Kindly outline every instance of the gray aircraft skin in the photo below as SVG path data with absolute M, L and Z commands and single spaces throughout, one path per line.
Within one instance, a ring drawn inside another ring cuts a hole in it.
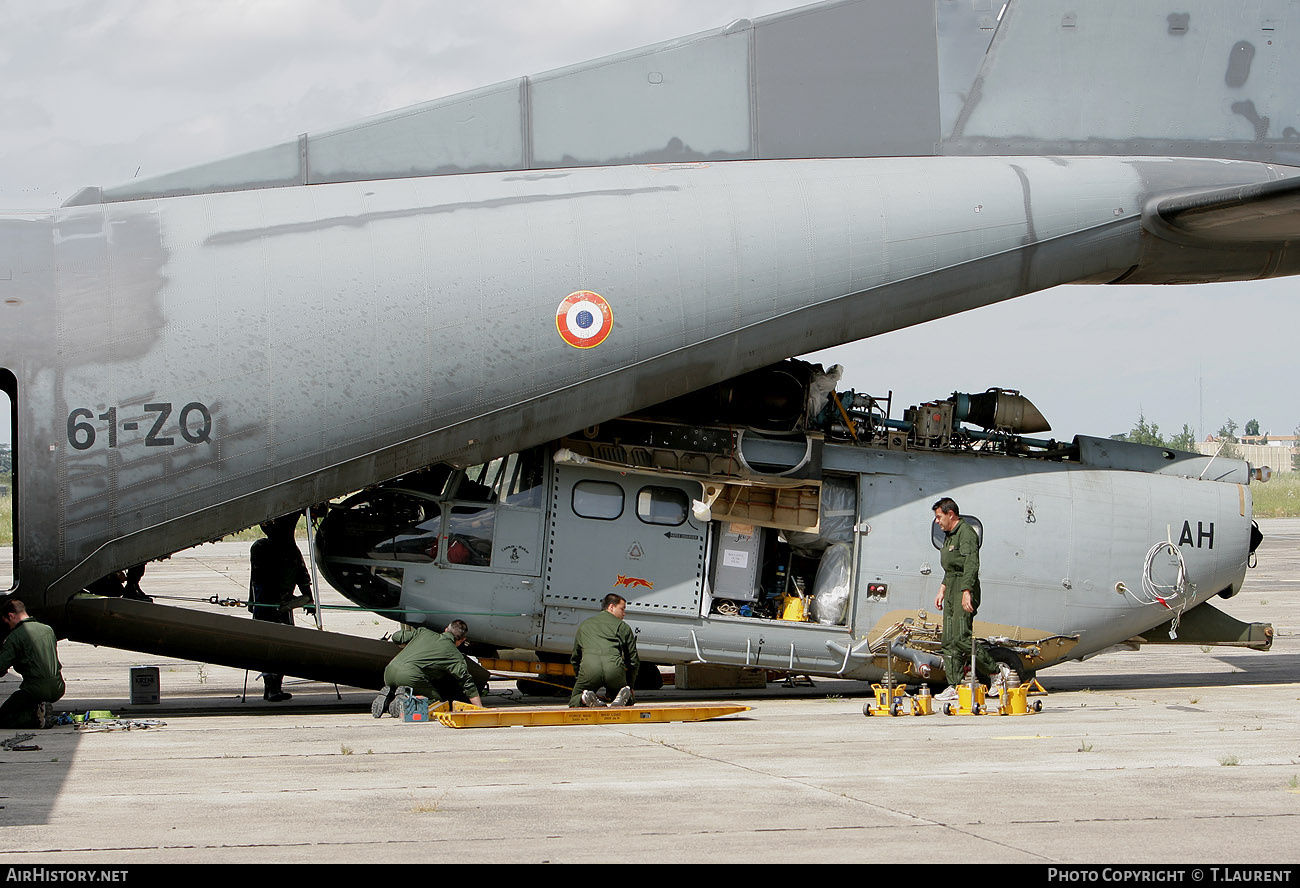
M 384 648 L 357 639 L 128 601 L 73 597 L 102 575 L 441 462 L 465 466 L 540 444 L 778 361 L 1065 283 L 1181 283 L 1256 279 L 1300 272 L 1297 235 L 1300 81 L 1289 37 L 1300 25 L 1300 2 L 1192 0 L 1175 10 L 1153 2 L 1030 2 L 852 0 L 823 3 L 418 106 L 168 175 L 84 190 L 56 211 L 0 217 L 0 380 L 15 406 L 15 593 L 75 639 L 370 685 Z M 1043 494 L 1070 502 L 1147 502 L 1157 524 L 1215 523 L 1215 559 L 1188 556 L 1198 595 L 1239 586 L 1250 514 L 1245 486 L 1153 478 L 1134 470 L 1091 499 L 1072 481 Z M 1084 531 L 1096 515 L 1042 528 L 1054 545 L 1006 576 L 1015 587 L 1064 589 L 1070 560 L 1127 566 L 1154 542 L 1150 525 L 1109 544 Z M 1006 624 L 1122 641 L 1140 621 L 1081 600 L 1083 618 L 997 617 Z M 934 483 L 891 509 L 861 512 L 877 531 L 902 509 L 925 516 Z M 982 517 L 1021 510 L 1003 484 Z M 977 485 L 978 470 L 933 472 L 945 484 Z

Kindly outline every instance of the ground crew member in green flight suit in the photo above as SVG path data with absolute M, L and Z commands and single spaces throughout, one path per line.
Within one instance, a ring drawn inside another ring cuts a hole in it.
M 932 506 L 936 522 L 946 535 L 941 548 L 940 561 L 945 572 L 943 582 L 935 598 L 935 607 L 943 612 L 941 652 L 950 687 L 935 699 L 957 700 L 956 686 L 962 680 L 963 672 L 970 662 L 973 620 L 979 608 L 981 594 L 979 578 L 979 539 L 973 527 L 961 518 L 957 504 L 950 497 L 943 497 Z M 988 675 L 1000 674 L 999 664 L 993 660 L 984 645 L 976 645 L 976 672 Z
M 640 665 L 634 632 L 624 620 L 627 602 L 621 595 L 612 592 L 602 600 L 603 611 L 579 624 L 571 661 L 578 674 L 569 703 L 569 707 L 610 705 L 627 706 L 633 702 L 633 688 Z M 595 692 L 603 688 L 614 697 L 611 705 L 603 703 Z
M 66 689 L 56 651 L 56 636 L 52 628 L 29 617 L 22 601 L 10 597 L 0 607 L 0 620 L 8 631 L 0 651 L 0 676 L 5 675 L 11 666 L 22 674 L 23 680 L 19 688 L 0 707 L 0 728 L 48 728 L 54 725 L 53 703 L 62 697 Z
M 476 706 L 483 706 L 480 693 L 463 654 L 457 649 L 468 640 L 468 626 L 463 620 L 453 620 L 442 634 L 422 626 L 408 626 L 393 635 L 391 641 L 406 645 L 388 664 L 384 673 L 385 688 L 372 703 L 371 714 L 378 719 L 387 711 L 396 718 L 401 716 L 397 694 L 398 687 L 410 687 L 415 695 L 428 697 L 430 705 L 461 697 Z
M 302 513 L 294 512 L 260 524 L 265 537 L 254 542 L 250 550 L 250 581 L 248 606 L 256 620 L 292 626 L 294 622 L 293 609 L 302 606 L 310 607 L 313 603 L 311 579 L 295 537 L 295 528 Z M 282 690 L 283 674 L 263 672 L 260 677 L 264 680 L 264 701 L 281 702 L 291 699 L 292 694 Z M 302 595 L 294 595 L 295 589 L 301 589 Z

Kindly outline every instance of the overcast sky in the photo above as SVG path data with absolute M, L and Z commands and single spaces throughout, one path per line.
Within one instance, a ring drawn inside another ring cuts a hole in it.
M 489 0 L 451 3 L 408 0 L 117 0 L 101 2 L 0 0 L 0 208 L 29 209 L 56 206 L 84 185 L 110 185 L 250 150 L 405 105 L 723 25 L 797 5 L 789 0 L 657 0 L 653 3 L 606 0 Z M 1186 422 L 1203 435 L 1231 416 L 1240 426 L 1257 417 L 1263 431 L 1291 435 L 1300 421 L 1300 400 L 1295 394 L 1300 306 L 1295 279 L 1190 287 L 1065 287 L 836 349 L 827 356 L 847 365 L 846 385 L 881 396 L 892 388 L 898 408 L 958 391 L 981 391 L 993 385 L 1022 390 L 1052 422 L 1056 436 L 1117 433 L 1131 428 L 1140 411 L 1170 434 Z

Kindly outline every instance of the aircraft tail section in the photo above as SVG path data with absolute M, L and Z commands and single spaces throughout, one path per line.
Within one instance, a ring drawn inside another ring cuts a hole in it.
M 110 187 L 84 189 L 68 205 L 214 192 L 483 172 L 630 164 L 839 157 L 1052 155 L 1183 156 L 1300 164 L 1300 0 L 1188 0 L 1175 8 L 1148 0 L 1009 0 L 832 0 L 769 16 L 428 102 L 315 133 L 307 133 L 247 154 Z
M 1289 163 L 1300 162 L 1300 79 L 1297 75 L 1296 41 L 1300 39 L 1300 5 L 1292 0 L 1260 0 L 1237 4 L 1198 0 L 1172 7 L 1156 3 L 1107 0 L 1081 5 L 1062 0 L 1010 0 L 984 54 L 967 76 L 948 77 L 945 87 L 961 90 L 960 107 L 950 124 L 946 120 L 940 150 L 948 154 L 1083 154 L 1211 157 Z M 959 42 L 943 33 L 946 20 L 960 36 L 966 3 L 938 2 L 940 66 L 948 70 Z M 952 115 L 956 94 L 949 94 L 945 115 Z

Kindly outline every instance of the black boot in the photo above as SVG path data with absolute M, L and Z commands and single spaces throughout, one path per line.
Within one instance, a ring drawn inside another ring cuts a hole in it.
M 292 695 L 282 690 L 282 684 L 283 676 L 279 674 L 270 674 L 264 673 L 262 677 L 265 683 L 264 700 L 270 702 L 282 702 L 291 699 Z

